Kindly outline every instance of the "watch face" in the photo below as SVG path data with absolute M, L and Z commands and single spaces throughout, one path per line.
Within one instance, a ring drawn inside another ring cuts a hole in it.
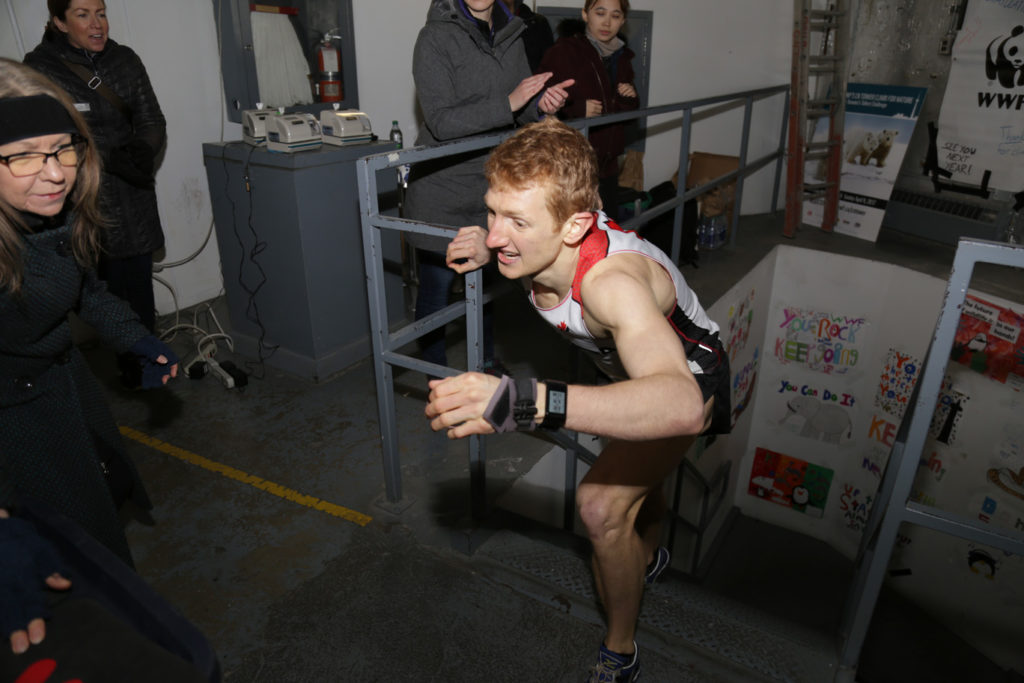
M 552 391 L 547 394 L 548 405 L 546 408 L 546 412 L 556 414 L 564 414 L 566 411 L 566 393 L 559 391 Z

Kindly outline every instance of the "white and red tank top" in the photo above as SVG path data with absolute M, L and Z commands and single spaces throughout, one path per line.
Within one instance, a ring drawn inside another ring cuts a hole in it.
M 675 287 L 676 304 L 666 317 L 681 340 L 692 372 L 696 375 L 712 372 L 725 355 L 717 335 L 719 328 L 708 316 L 701 306 L 695 293 L 688 287 L 682 274 L 669 257 L 656 246 L 631 232 L 624 231 L 601 211 L 595 213 L 595 223 L 584 238 L 580 251 L 579 261 L 570 292 L 553 308 L 538 307 L 531 290 L 530 301 L 539 314 L 573 343 L 596 356 L 599 366 L 614 379 L 626 379 L 626 374 L 618 359 L 613 338 L 597 338 L 588 330 L 584 321 L 581 290 L 581 283 L 587 272 L 602 259 L 620 253 L 638 254 L 656 262 L 668 273 Z

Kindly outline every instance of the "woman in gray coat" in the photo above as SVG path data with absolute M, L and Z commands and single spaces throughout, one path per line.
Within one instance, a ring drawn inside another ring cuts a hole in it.
M 510 12 L 503 2 L 492 0 L 431 0 L 425 25 L 420 31 L 414 48 L 413 74 L 423 121 L 415 144 L 432 145 L 471 136 L 504 131 L 537 120 L 541 114 L 554 114 L 564 105 L 572 80 L 543 89 L 550 73 L 531 74 L 521 37 L 524 27 L 521 19 Z M 486 226 L 487 214 L 483 199 L 487 186 L 482 169 L 488 150 L 416 164 L 410 172 L 410 183 L 405 204 L 406 218 L 455 228 L 471 225 Z M 454 274 L 443 262 L 447 239 L 412 234 L 409 241 L 418 248 L 419 280 L 416 309 L 417 320 L 446 306 Z M 424 338 L 423 358 L 430 362 L 446 366 L 443 330 Z M 485 359 L 490 361 L 489 349 L 485 349 Z

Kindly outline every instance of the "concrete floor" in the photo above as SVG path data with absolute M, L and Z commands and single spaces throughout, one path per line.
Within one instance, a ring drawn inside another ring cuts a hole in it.
M 305 681 L 582 681 L 604 631 L 588 571 L 587 550 L 574 535 L 531 523 L 495 506 L 482 521 L 470 516 L 467 447 L 431 432 L 422 414 L 426 389 L 423 376 L 406 371 L 395 378 L 404 494 L 400 511 L 385 503 L 372 365 L 364 360 L 321 385 L 263 366 L 244 390 L 226 390 L 214 378 L 175 381 L 167 391 L 130 393 L 118 390 L 109 353 L 89 351 L 90 362 L 108 385 L 115 414 L 155 503 L 153 526 L 130 522 L 128 533 L 140 574 L 208 636 L 219 655 L 225 681 L 247 683 Z M 646 681 L 720 683 L 775 681 L 821 683 L 831 680 L 836 629 L 853 567 L 826 544 L 739 516 L 716 554 L 707 579 L 698 583 L 673 570 L 646 594 L 638 639 Z M 1016 681 L 915 608 L 886 593 L 876 613 L 858 672 L 861 683 Z M 885 231 L 877 244 L 804 229 L 793 242 L 782 238 L 779 216 L 745 217 L 735 246 L 712 252 L 683 272 L 704 301 L 713 302 L 778 242 L 896 262 L 945 278 L 952 262 L 953 248 Z M 487 441 L 488 500 L 497 501 L 551 446 L 525 435 L 505 435 Z M 519 350 L 503 341 L 529 332 L 536 319 L 511 297 L 496 306 L 498 354 L 510 368 L 543 375 L 543 363 L 564 363 L 563 356 Z M 1019 275 L 994 272 L 983 286 L 994 293 L 1024 291 Z

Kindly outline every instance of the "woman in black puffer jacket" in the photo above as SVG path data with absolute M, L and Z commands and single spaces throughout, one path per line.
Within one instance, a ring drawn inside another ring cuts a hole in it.
M 166 123 L 142 62 L 132 49 L 109 39 L 104 0 L 48 0 L 49 20 L 42 41 L 25 58 L 25 63 L 50 77 L 69 93 L 88 124 L 102 158 L 101 210 L 109 226 L 104 232 L 99 273 L 107 282 L 110 291 L 128 302 L 151 332 L 155 322 L 152 276 L 152 254 L 163 247 L 164 241 L 154 189 L 155 160 L 166 141 Z

